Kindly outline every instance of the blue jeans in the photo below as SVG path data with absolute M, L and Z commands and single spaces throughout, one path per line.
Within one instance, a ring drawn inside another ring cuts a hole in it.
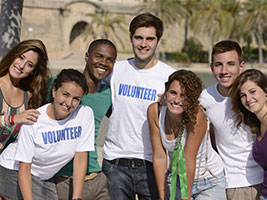
M 165 199 L 169 199 L 170 198 L 171 184 L 171 172 L 169 169 L 167 173 L 166 188 L 165 195 Z M 181 195 L 180 186 L 179 175 L 177 174 L 176 190 L 175 200 L 181 200 Z
M 200 178 L 194 181 L 192 189 L 191 200 L 215 200 L 213 199 L 220 200 L 226 200 L 225 185 L 225 178 L 224 173 L 220 173 L 216 178 L 211 176 L 211 177 L 204 178 Z
M 135 200 L 135 195 L 138 195 L 138 200 L 158 200 L 158 193 L 154 175 L 152 162 L 144 161 L 144 166 L 134 167 L 135 168 L 130 167 L 120 166 L 116 164 L 112 164 L 107 160 L 103 159 L 102 170 L 107 177 L 108 181 L 108 186 L 110 198 L 112 200 Z
M 267 196 L 263 196 L 261 193 L 260 200 L 267 200 Z

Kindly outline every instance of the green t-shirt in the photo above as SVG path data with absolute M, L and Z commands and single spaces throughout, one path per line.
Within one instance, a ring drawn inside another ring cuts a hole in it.
M 91 107 L 94 113 L 95 125 L 95 151 L 90 151 L 88 154 L 88 165 L 86 174 L 92 173 L 93 172 L 97 172 L 101 171 L 101 169 L 97 161 L 98 157 L 97 153 L 96 144 L 98 134 L 98 130 L 102 119 L 108 110 L 111 105 L 111 91 L 109 87 L 105 85 L 101 85 L 99 90 L 97 93 L 84 95 L 82 99 L 81 104 L 86 105 Z M 72 160 L 59 171 L 56 175 L 59 176 L 72 176 L 73 174 L 73 160 Z M 49 93 L 47 97 L 51 97 L 51 92 L 52 84 L 55 78 L 52 78 L 49 85 Z

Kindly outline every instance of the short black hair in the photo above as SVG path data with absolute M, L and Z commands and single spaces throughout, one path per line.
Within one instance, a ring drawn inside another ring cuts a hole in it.
M 115 46 L 110 40 L 106 39 L 99 39 L 95 40 L 92 42 L 91 43 L 89 46 L 88 51 L 89 54 L 95 49 L 97 45 L 102 44 L 110 45 L 115 51 L 115 55 L 117 58 L 117 50 Z

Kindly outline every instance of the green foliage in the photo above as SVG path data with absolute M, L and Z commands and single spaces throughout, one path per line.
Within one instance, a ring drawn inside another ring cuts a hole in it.
M 164 55 L 165 58 L 163 59 L 173 62 L 190 62 L 189 56 L 185 53 L 181 52 L 165 52 Z M 162 52 L 160 56 L 163 57 Z
M 187 54 L 189 57 L 191 62 L 197 62 L 204 63 L 208 62 L 208 52 L 203 50 L 202 44 L 200 42 L 193 38 L 190 38 L 187 42 L 186 46 L 182 48 L 182 52 Z
M 258 62 L 259 58 L 259 49 L 254 47 L 252 47 L 244 46 L 243 48 L 242 46 L 243 56 L 243 60 L 246 62 Z M 264 54 L 266 59 L 267 53 L 267 52 L 264 48 L 263 50 L 263 56 Z M 265 61 L 266 63 L 266 60 Z

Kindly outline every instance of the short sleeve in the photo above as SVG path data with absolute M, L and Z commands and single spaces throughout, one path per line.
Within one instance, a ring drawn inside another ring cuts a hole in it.
M 15 160 L 27 163 L 31 163 L 33 158 L 35 149 L 34 138 L 34 133 L 33 126 L 31 125 L 25 125 L 27 124 L 21 126 L 20 132 L 18 136 L 18 144 L 16 153 L 15 158 Z
M 88 151 L 94 151 L 95 149 L 94 144 L 95 136 L 94 138 L 95 130 L 94 115 L 92 110 L 91 108 L 87 106 L 83 106 L 83 115 L 82 113 L 84 123 L 82 127 L 81 136 L 79 139 L 79 142 L 76 149 L 77 152 Z M 84 117 L 85 116 L 87 117 Z

